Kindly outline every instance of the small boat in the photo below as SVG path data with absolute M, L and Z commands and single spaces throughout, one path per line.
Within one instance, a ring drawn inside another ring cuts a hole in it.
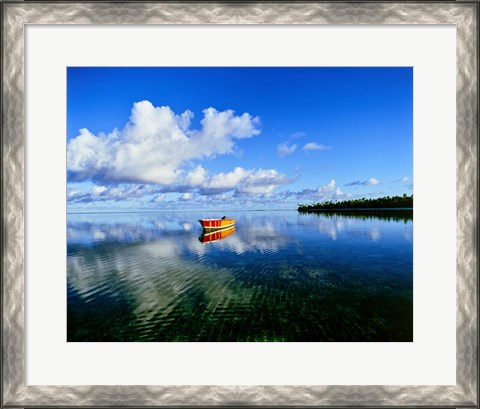
M 229 228 L 229 227 L 234 226 L 235 222 L 235 219 L 230 218 L 230 219 L 225 216 L 223 218 L 219 219 L 200 219 L 199 222 L 205 231 L 210 231 Z
M 235 226 L 231 226 L 231 227 L 223 229 L 207 232 L 202 233 L 199 237 L 199 241 L 205 244 L 205 243 L 209 243 L 221 240 L 226 238 L 235 232 Z

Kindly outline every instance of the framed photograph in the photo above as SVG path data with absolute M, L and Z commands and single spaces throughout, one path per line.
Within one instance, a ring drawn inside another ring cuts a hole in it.
M 157 1 L 153 2 L 2 1 L 2 407 L 181 407 L 202 406 L 330 407 L 478 407 L 478 1 L 436 2 Z

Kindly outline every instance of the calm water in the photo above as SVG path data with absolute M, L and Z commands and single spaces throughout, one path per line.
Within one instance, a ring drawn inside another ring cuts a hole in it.
M 227 213 L 237 219 L 235 232 L 222 240 L 205 244 L 199 241 L 202 231 L 197 219 L 222 216 L 217 213 L 193 212 L 118 214 L 69 214 L 67 227 L 68 341 L 412 341 L 413 325 L 413 222 L 411 212 L 390 214 L 371 213 L 367 216 L 331 214 L 300 214 L 296 211 L 246 212 Z

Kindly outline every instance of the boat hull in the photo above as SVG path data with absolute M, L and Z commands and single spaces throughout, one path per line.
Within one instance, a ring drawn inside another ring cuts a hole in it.
M 203 228 L 203 229 L 207 231 L 211 231 L 230 228 L 230 227 L 234 226 L 235 222 L 235 219 L 200 219 L 199 222 Z

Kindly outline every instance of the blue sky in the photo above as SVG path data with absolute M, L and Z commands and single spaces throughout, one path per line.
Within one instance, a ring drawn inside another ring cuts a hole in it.
M 67 203 L 69 212 L 94 211 L 185 209 L 242 209 L 296 208 L 297 203 L 310 203 L 325 200 L 345 200 L 351 198 L 409 194 L 413 192 L 413 70 L 409 67 L 363 67 L 247 68 L 219 67 L 137 68 L 69 67 L 67 73 Z

